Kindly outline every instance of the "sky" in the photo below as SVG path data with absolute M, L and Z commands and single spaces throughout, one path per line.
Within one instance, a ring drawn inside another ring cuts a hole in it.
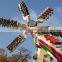
M 36 20 L 37 16 L 42 12 L 43 12 L 43 11 L 46 7 L 50 7 L 54 9 L 54 12 L 52 16 L 46 21 L 41 25 L 57 26 L 55 27 L 59 26 L 60 28 L 62 25 L 62 0 L 24 0 L 24 1 L 26 4 L 30 13 L 30 16 L 32 20 Z M 6 18 L 10 19 L 8 18 L 19 21 L 20 23 L 24 23 L 24 21 L 22 17 L 21 12 L 19 10 L 18 5 L 21 0 L 0 0 L 0 17 Z M 6 49 L 6 50 L 10 56 L 10 53 L 7 51 L 6 46 L 10 43 L 11 43 L 12 40 L 20 34 L 22 33 L 17 31 L 17 32 L 12 31 L 14 32 L 0 32 L 0 48 L 2 48 Z M 24 41 L 22 45 L 24 46 L 32 52 L 32 53 L 35 52 L 36 49 L 34 44 L 33 41 L 34 43 L 32 36 L 30 35 L 29 34 L 25 42 Z M 2 29 L 5 31 L 5 28 Z M 30 62 L 33 62 L 31 59 Z M 17 50 L 19 47 L 16 49 Z

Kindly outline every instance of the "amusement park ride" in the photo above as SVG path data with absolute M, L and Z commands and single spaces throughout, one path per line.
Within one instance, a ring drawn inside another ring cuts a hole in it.
M 21 35 L 20 35 L 13 40 L 7 47 L 7 49 L 11 52 L 13 52 L 19 44 L 23 43 L 27 37 L 27 35 L 31 34 L 35 40 L 34 39 L 37 49 L 38 47 L 38 52 L 37 50 L 38 54 L 38 58 L 40 61 L 37 62 L 41 62 L 41 59 L 40 60 L 39 55 L 41 57 L 39 54 L 40 54 L 39 50 L 43 50 L 48 54 L 50 54 L 48 55 L 54 59 L 56 58 L 58 62 L 58 60 L 62 61 L 62 54 L 59 50 L 58 52 L 58 48 L 61 49 L 62 45 L 61 47 L 62 42 L 56 38 L 59 36 L 62 37 L 62 31 L 60 30 L 56 31 L 51 29 L 54 27 L 50 26 L 52 27 L 48 26 L 42 26 L 42 23 L 50 17 L 53 13 L 53 9 L 49 7 L 48 7 L 37 17 L 37 21 L 34 21 L 30 19 L 30 14 L 26 5 L 24 2 L 25 1 L 21 1 L 18 6 L 22 14 L 23 18 L 23 19 L 25 22 L 26 23 L 22 24 L 17 21 L 15 21 L 13 20 L 0 18 L 0 26 L 1 24 L 4 28 L 6 26 L 7 27 L 19 30 L 24 33 Z M 40 22 L 40 26 L 39 24 Z M 54 45 L 56 46 L 53 46 Z

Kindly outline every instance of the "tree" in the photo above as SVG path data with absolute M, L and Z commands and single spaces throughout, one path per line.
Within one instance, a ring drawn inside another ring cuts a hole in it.
M 18 49 L 19 52 L 15 54 L 11 55 L 13 56 L 17 56 L 18 60 L 18 62 L 28 62 L 28 59 L 31 59 L 31 52 L 29 50 L 22 46 L 22 47 L 19 48 L 21 49 Z

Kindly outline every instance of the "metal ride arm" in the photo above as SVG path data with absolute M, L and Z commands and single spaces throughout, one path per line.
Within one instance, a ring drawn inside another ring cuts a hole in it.
M 44 12 L 40 14 L 37 19 L 39 20 L 37 21 L 43 23 L 45 19 L 46 21 L 49 17 L 50 16 L 53 14 L 53 9 L 49 7 L 48 7 L 43 11 Z
M 18 25 L 22 25 L 18 22 L 13 20 L 2 18 L 0 18 L 0 25 L 4 26 L 2 27 L 7 27 L 18 28 L 20 26 Z
M 3 27 L 7 27 L 11 29 L 16 29 L 22 31 L 27 29 L 25 28 L 27 28 L 25 24 L 22 24 L 17 21 L 12 20 L 3 18 L 0 18 L 0 25 Z
M 7 49 L 11 52 L 20 44 L 23 42 L 24 42 L 25 38 L 25 36 L 24 35 L 20 35 L 14 39 L 7 47 Z
M 25 3 L 23 2 L 25 1 L 21 1 L 19 5 L 18 4 L 19 9 L 22 13 L 23 18 L 27 24 L 29 21 L 29 19 L 30 15 L 27 7 Z

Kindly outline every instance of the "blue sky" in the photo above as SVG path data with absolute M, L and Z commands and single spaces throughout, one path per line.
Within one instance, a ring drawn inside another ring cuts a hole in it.
M 36 18 L 47 6 L 48 8 L 48 6 L 53 8 L 54 9 L 54 13 L 48 20 L 43 23 L 43 25 L 51 25 L 58 26 L 62 26 L 62 0 L 24 0 L 28 7 L 31 17 L 31 19 L 36 20 Z M 21 15 L 20 11 L 18 9 L 18 2 L 19 4 L 20 0 L 0 0 L 0 17 L 8 18 L 9 20 L 9 18 L 12 19 L 17 20 L 21 23 L 23 23 L 24 22 Z M 0 32 L 0 48 L 5 48 L 6 50 L 6 46 L 16 37 L 20 34 L 22 33 L 19 32 Z M 36 49 L 34 45 L 32 44 L 33 40 L 34 39 L 30 36 L 32 35 L 29 35 L 26 40 L 22 45 L 23 45 L 27 48 L 32 52 L 34 52 Z M 11 54 L 8 52 L 7 50 L 8 54 Z M 3 30 L 5 30 L 4 27 Z M 30 61 L 32 62 L 32 60 Z

